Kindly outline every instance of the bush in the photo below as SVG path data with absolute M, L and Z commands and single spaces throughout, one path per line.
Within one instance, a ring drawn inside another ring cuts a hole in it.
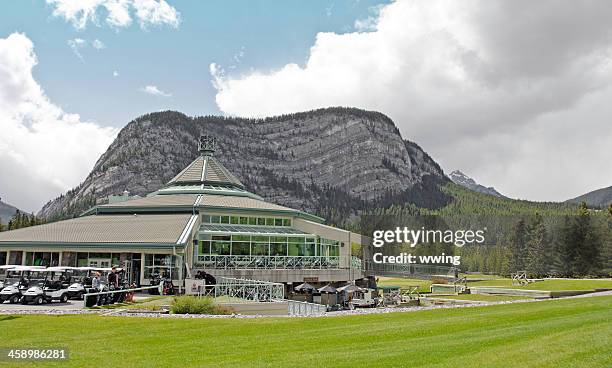
M 449 282 L 447 278 L 445 278 L 433 277 L 431 281 L 432 281 L 432 284 L 448 284 L 448 282 Z
M 216 306 L 213 299 L 209 297 L 181 296 L 174 298 L 171 305 L 171 313 L 176 314 L 231 314 L 231 310 L 227 308 Z

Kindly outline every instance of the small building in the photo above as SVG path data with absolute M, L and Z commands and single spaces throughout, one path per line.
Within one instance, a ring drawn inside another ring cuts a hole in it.
M 171 277 L 177 285 L 201 271 L 217 276 L 253 279 L 286 283 L 332 283 L 349 281 L 363 277 L 360 270 L 351 266 L 351 243 L 361 243 L 361 236 L 349 231 L 325 225 L 323 218 L 301 211 L 267 202 L 257 195 L 246 190 L 245 186 L 214 157 L 216 143 L 214 137 L 202 136 L 199 142 L 200 155 L 161 189 L 142 198 L 129 198 L 127 193 L 120 199 L 93 207 L 77 218 L 0 233 L 0 259 L 5 259 L 7 264 L 35 265 L 92 266 L 106 267 L 120 265 L 126 269 L 129 279 L 145 286 L 155 274 Z

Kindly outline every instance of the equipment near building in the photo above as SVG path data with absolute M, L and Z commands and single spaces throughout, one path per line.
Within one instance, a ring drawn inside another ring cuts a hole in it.
M 382 306 L 388 307 L 392 307 L 399 306 L 402 301 L 401 292 L 401 288 L 398 286 L 379 286 L 378 289 L 383 291 L 383 297 L 381 301 Z
M 13 266 L 6 271 L 5 286 L 0 292 L 0 304 L 7 300 L 12 304 L 17 303 L 22 300 L 23 295 L 32 282 L 42 279 L 44 277 L 39 273 L 45 268 L 41 266 Z
M 47 301 L 49 303 L 55 300 L 64 303 L 68 301 L 68 289 L 74 269 L 73 267 L 49 267 L 40 272 L 45 275 L 44 279 L 31 286 L 23 293 L 22 304 L 27 304 L 33 302 L 40 305 Z

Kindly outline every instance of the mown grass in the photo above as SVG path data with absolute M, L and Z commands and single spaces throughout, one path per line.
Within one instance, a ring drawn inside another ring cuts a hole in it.
M 483 301 L 494 302 L 507 301 L 526 300 L 530 300 L 534 298 L 521 296 L 499 295 L 473 294 L 461 294 L 459 295 L 438 295 L 440 296 L 432 295 L 428 295 L 429 298 L 454 299 L 464 300 Z
M 3 334 L 0 347 L 66 347 L 70 349 L 70 361 L 54 363 L 3 363 L 6 367 L 43 366 L 72 367 L 266 367 L 354 367 L 358 366 L 397 367 L 521 367 L 612 367 L 612 297 L 592 297 L 469 308 L 443 309 L 415 312 L 323 318 L 200 319 L 105 317 L 92 315 L 49 316 L 41 315 L 19 316 L 0 316 L 0 329 Z
M 513 285 L 511 279 L 496 279 L 494 280 L 478 281 L 468 283 L 468 286 L 497 286 L 511 288 L 517 288 L 533 290 L 545 290 L 549 291 L 570 290 L 589 290 L 599 288 L 607 288 L 612 289 L 612 279 L 586 280 L 588 279 L 552 279 L 534 282 L 524 285 Z

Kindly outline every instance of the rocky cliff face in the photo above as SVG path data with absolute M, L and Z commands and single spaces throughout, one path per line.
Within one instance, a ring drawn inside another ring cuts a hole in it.
M 408 201 L 423 207 L 434 207 L 446 201 L 436 184 L 448 181 L 438 165 L 415 143 L 403 140 L 393 122 L 383 114 L 348 108 L 331 108 L 258 120 L 209 116 L 192 118 L 177 112 L 162 112 L 145 115 L 129 123 L 98 161 L 83 183 L 66 194 L 46 204 L 39 214 L 50 220 L 73 216 L 92 205 L 101 198 L 127 190 L 132 194 L 145 195 L 160 188 L 198 155 L 197 138 L 204 133 L 216 136 L 218 148 L 215 156 L 252 191 L 273 202 L 326 216 L 344 217 L 381 202 Z
M 18 210 L 17 208 L 5 203 L 1 201 L 0 202 L 0 223 L 6 225 L 15 214 Z
M 506 198 L 505 196 L 498 192 L 495 188 L 491 187 L 487 187 L 480 184 L 470 177 L 458 170 L 454 170 L 448 177 L 455 183 L 476 192 L 487 194 L 502 198 Z

